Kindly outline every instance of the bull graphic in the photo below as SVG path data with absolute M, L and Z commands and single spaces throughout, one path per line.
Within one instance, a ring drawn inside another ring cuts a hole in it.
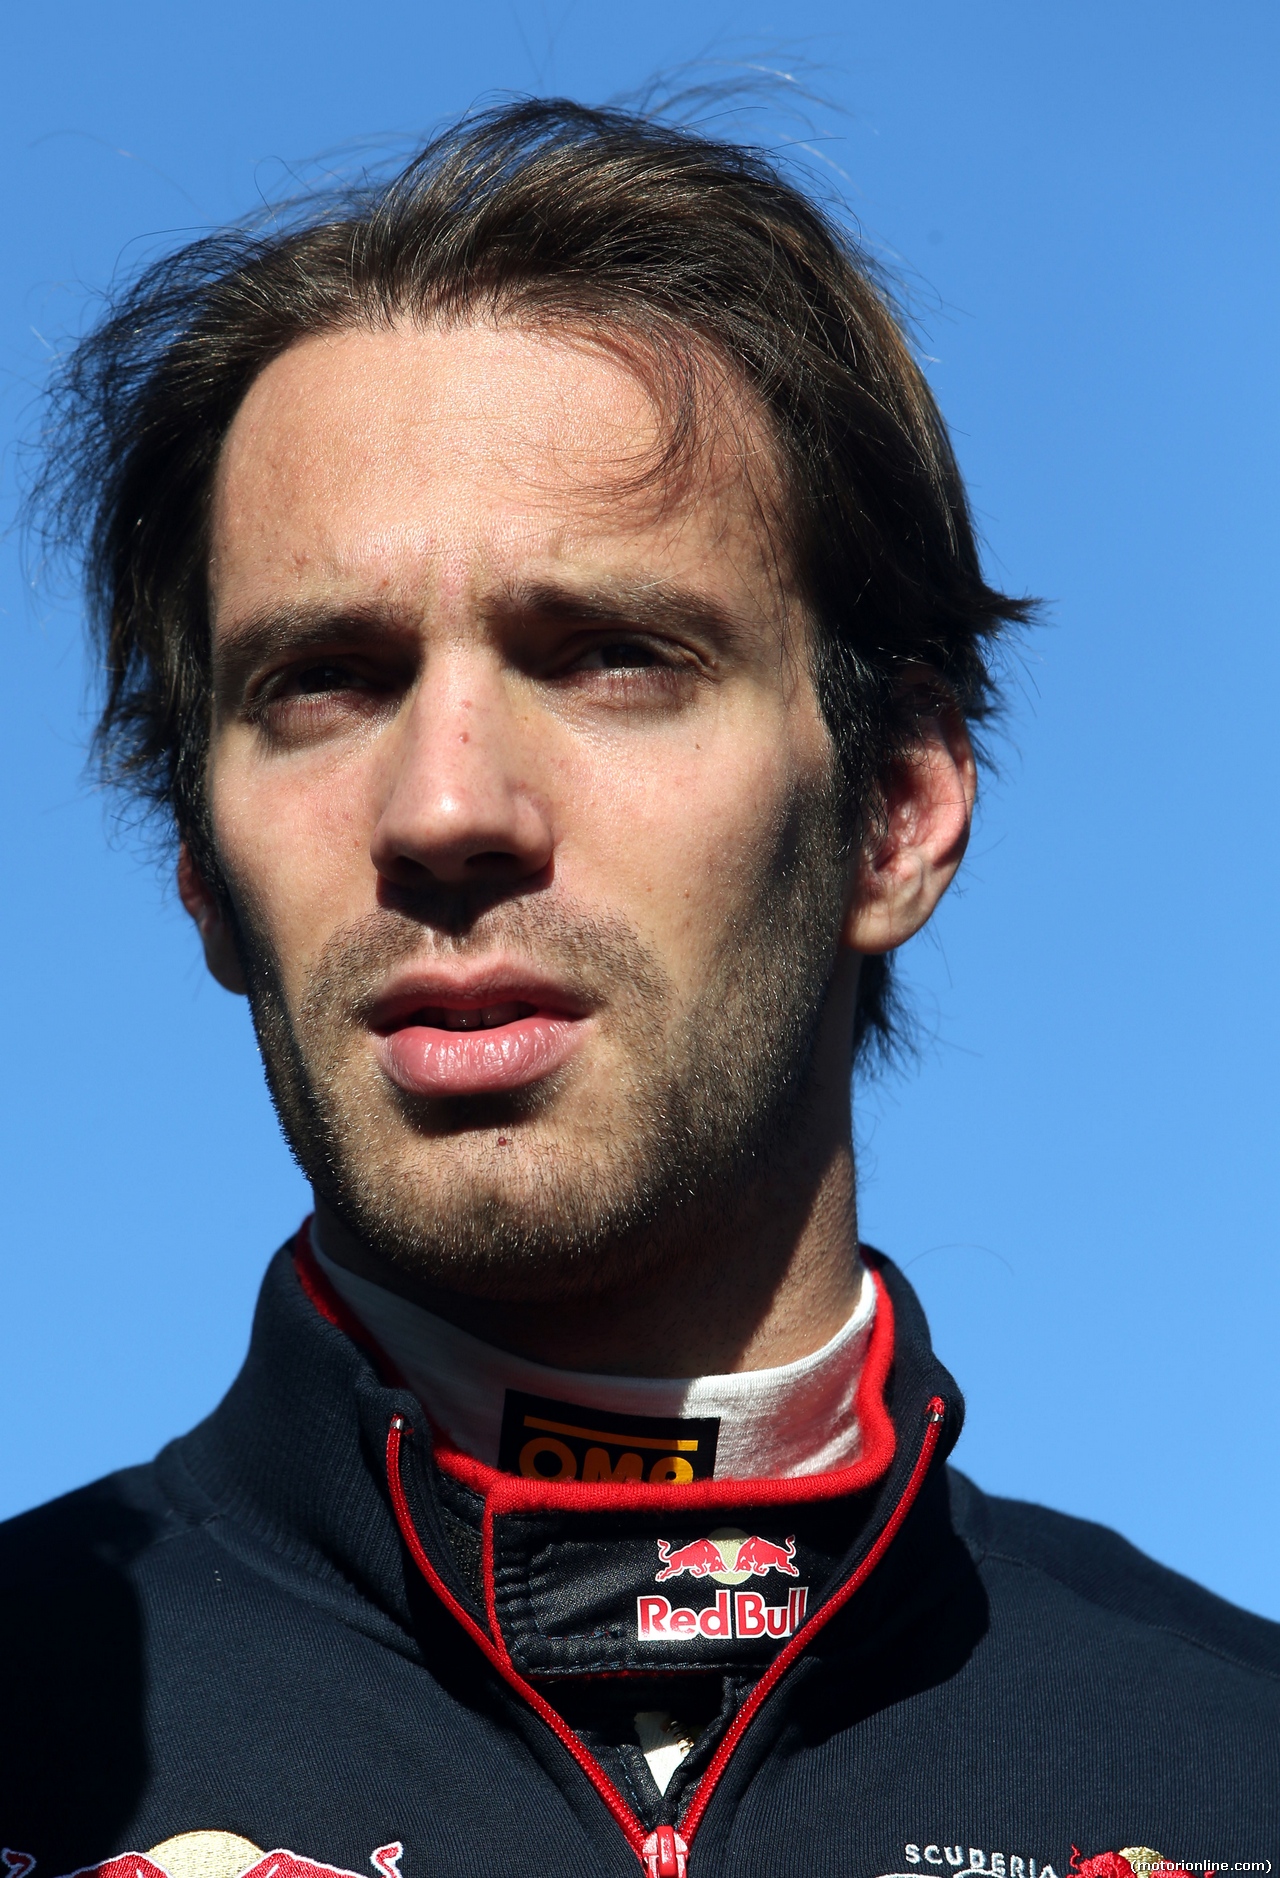
M 793 1562 L 795 1554 L 795 1538 L 790 1535 L 781 1547 L 759 1537 L 750 1537 L 740 1544 L 733 1568 L 739 1572 L 750 1572 L 755 1575 L 765 1575 L 772 1569 L 796 1578 L 800 1570 Z
M 659 1558 L 665 1567 L 656 1574 L 656 1582 L 662 1582 L 687 1572 L 692 1576 L 700 1578 L 715 1573 L 725 1572 L 727 1568 L 719 1547 L 711 1540 L 705 1538 L 694 1541 L 672 1552 L 668 1540 L 657 1540 Z
M 799 1576 L 799 1569 L 793 1562 L 795 1554 L 795 1538 L 791 1535 L 780 1546 L 757 1535 L 740 1539 L 734 1554 L 731 1541 L 727 1552 L 713 1539 L 702 1537 L 672 1551 L 670 1541 L 657 1540 L 659 1558 L 664 1568 L 656 1573 L 655 1582 L 662 1582 L 686 1573 L 695 1578 L 724 1575 L 732 1583 L 732 1574 L 764 1576 L 773 1569 L 794 1578 Z

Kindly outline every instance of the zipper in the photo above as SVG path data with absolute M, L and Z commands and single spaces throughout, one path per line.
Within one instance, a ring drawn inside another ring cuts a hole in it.
M 666 1825 L 657 1828 L 645 1841 L 641 1851 L 641 1861 L 645 1869 L 646 1878 L 686 1878 L 688 1849 L 686 1842 L 672 1826 Z
M 921 1489 L 941 1435 L 946 1405 L 936 1395 L 928 1402 L 926 1430 L 916 1463 L 890 1518 L 857 1569 L 786 1644 L 751 1690 L 698 1784 L 679 1830 L 665 1824 L 648 1833 L 606 1772 L 555 1709 L 516 1669 L 496 1628 L 493 1636 L 477 1623 L 444 1582 L 425 1551 L 412 1520 L 402 1478 L 402 1445 L 411 1428 L 401 1414 L 391 1418 L 386 1454 L 389 1491 L 397 1524 L 410 1554 L 432 1590 L 502 1678 L 552 1731 L 587 1777 L 635 1852 L 646 1878 L 686 1878 L 691 1846 L 714 1792 L 746 1730 L 774 1688 L 821 1628 L 835 1616 L 870 1576 L 897 1535 Z
M 918 1458 L 898 1503 L 871 1549 L 848 1579 L 781 1650 L 748 1695 L 698 1785 L 682 1823 L 687 1841 L 692 1842 L 714 1791 L 744 1733 L 778 1682 L 822 1627 L 841 1610 L 873 1572 L 901 1528 L 923 1484 L 940 1436 L 946 1408 L 941 1398 L 932 1397 L 927 1408 L 928 1421 Z
M 402 1415 L 392 1417 L 387 1446 L 388 1480 L 395 1517 L 411 1556 L 437 1596 L 478 1646 L 493 1667 L 554 1732 L 593 1785 L 643 1863 L 648 1836 L 640 1822 L 603 1769 L 556 1710 L 518 1673 L 500 1637 L 491 1637 L 470 1615 L 442 1580 L 423 1547 L 411 1518 L 401 1472 L 401 1449 L 404 1436 L 411 1431 Z

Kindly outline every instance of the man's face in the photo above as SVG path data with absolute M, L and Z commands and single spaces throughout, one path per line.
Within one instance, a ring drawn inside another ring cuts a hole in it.
M 211 570 L 214 700 L 209 783 L 213 827 L 273 1090 L 295 1150 L 320 1193 L 355 1233 L 422 1278 L 481 1295 L 547 1297 L 609 1286 L 683 1247 L 731 1210 L 798 1113 L 836 966 L 849 874 L 834 798 L 832 746 L 809 678 L 804 613 L 767 541 L 770 451 L 746 406 L 721 389 L 725 419 L 677 476 L 646 476 L 664 439 L 651 391 L 622 357 L 565 336 L 477 322 L 446 330 L 352 331 L 302 342 L 263 370 L 226 439 L 215 490 Z

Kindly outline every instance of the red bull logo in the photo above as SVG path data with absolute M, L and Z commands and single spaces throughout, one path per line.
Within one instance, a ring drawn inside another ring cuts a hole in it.
M 685 1573 L 695 1577 L 704 1577 L 712 1574 L 723 1575 L 727 1569 L 725 1561 L 717 1545 L 711 1539 L 698 1539 L 672 1552 L 668 1540 L 658 1540 L 658 1553 L 664 1567 L 656 1573 L 656 1582 L 662 1582 Z
M 807 1587 L 799 1586 L 789 1591 L 782 1605 L 767 1604 L 764 1593 L 753 1591 L 719 1591 L 713 1604 L 704 1608 L 674 1607 L 670 1599 L 658 1593 L 637 1597 L 637 1636 L 642 1640 L 734 1639 L 739 1640 L 784 1639 L 794 1634 L 804 1620 L 807 1604 Z
M 737 1584 L 752 1576 L 762 1576 L 771 1571 L 779 1571 L 793 1578 L 799 1576 L 799 1568 L 794 1564 L 795 1540 L 793 1535 L 779 1545 L 756 1535 L 747 1535 L 735 1529 L 724 1529 L 672 1550 L 669 1540 L 657 1540 L 658 1554 L 663 1567 L 656 1574 L 655 1581 L 660 1583 L 686 1573 L 695 1578 L 711 1577 L 722 1583 Z
M 755 1575 L 763 1575 L 773 1569 L 793 1577 L 799 1577 L 799 1568 L 794 1565 L 795 1545 L 794 1537 L 789 1538 L 780 1546 L 758 1537 L 749 1537 L 738 1549 L 734 1563 L 734 1570 L 740 1572 L 746 1570 Z
M 145 1853 L 123 1853 L 73 1873 L 69 1878 L 361 1878 L 358 1874 L 282 1849 L 263 1853 L 257 1846 L 235 1834 L 218 1831 L 196 1831 L 175 1835 Z M 399 1866 L 404 1846 L 399 1840 L 376 1848 L 369 1860 L 379 1878 L 401 1878 Z M 37 1863 L 32 1855 L 3 1848 L 4 1878 L 26 1878 Z
M 660 1566 L 654 1581 L 660 1584 L 684 1575 L 697 1580 L 707 1579 L 730 1588 L 718 1593 L 713 1604 L 706 1608 L 676 1607 L 668 1597 L 653 1594 L 637 1598 L 637 1631 L 640 1639 L 678 1640 L 696 1637 L 726 1639 L 782 1639 L 793 1635 L 803 1621 L 807 1604 L 807 1587 L 790 1589 L 784 1603 L 770 1604 L 764 1592 L 736 1588 L 775 1571 L 793 1579 L 799 1576 L 794 1535 L 779 1543 L 732 1528 L 723 1528 L 677 1547 L 667 1540 L 656 1541 Z

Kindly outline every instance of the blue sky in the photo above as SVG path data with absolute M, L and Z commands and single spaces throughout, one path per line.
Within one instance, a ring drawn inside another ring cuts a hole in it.
M 776 100 L 737 127 L 808 164 L 904 283 L 972 491 L 994 578 L 1051 604 L 1012 675 L 1012 711 L 961 888 L 904 961 L 927 1037 L 919 1067 L 858 1094 L 863 1232 L 908 1267 L 971 1409 L 957 1459 L 985 1486 L 1099 1519 L 1224 1595 L 1280 1618 L 1280 1491 L 1274 1457 L 1278 1306 L 1275 738 L 1278 124 L 1280 14 L 1265 4 L 818 3 L 400 4 L 230 0 L 199 10 L 124 0 L 15 10 L 4 26 L 7 101 L 1 127 L 6 239 L 0 254 L 0 428 L 6 517 L 49 362 L 119 272 L 360 149 L 399 148 L 481 98 L 540 90 L 603 101 L 686 63 L 809 71 L 826 101 L 799 117 Z M 244 1009 L 208 982 L 167 879 L 82 778 L 89 684 L 73 594 L 34 584 L 12 534 L 0 541 L 3 902 L 0 959 L 5 1034 L 0 1515 L 146 1455 L 213 1405 L 241 1359 L 260 1270 L 305 1209 L 304 1187 L 276 1133 Z

